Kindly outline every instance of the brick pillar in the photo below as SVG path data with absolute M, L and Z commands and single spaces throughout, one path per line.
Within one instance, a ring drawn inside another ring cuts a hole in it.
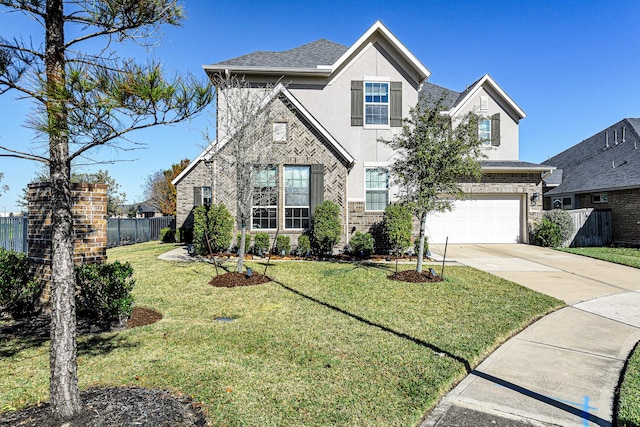
M 74 263 L 78 265 L 88 263 L 102 263 L 106 261 L 107 232 L 107 186 L 102 184 L 85 184 L 73 183 L 71 187 L 74 241 Z M 30 272 L 40 278 L 43 283 L 44 291 L 39 301 L 44 305 L 48 303 L 50 296 L 51 270 L 51 210 L 50 206 L 51 194 L 49 183 L 35 183 L 28 186 L 28 255 Z

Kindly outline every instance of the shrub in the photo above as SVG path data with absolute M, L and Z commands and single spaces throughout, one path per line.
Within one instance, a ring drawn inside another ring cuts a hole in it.
M 325 201 L 315 208 L 312 227 L 312 245 L 321 253 L 331 253 L 334 247 L 340 239 L 341 232 L 340 209 L 338 205 L 330 201 Z
M 545 217 L 543 217 L 535 226 L 533 231 L 535 240 L 538 245 L 548 247 L 556 247 L 562 245 L 561 233 L 561 229 L 558 224 Z
M 174 229 L 167 227 L 161 229 L 159 235 L 159 240 L 164 243 L 173 243 L 176 241 L 175 238 L 176 234 Z
M 209 253 L 209 247 L 207 243 L 208 230 L 207 215 L 207 211 L 206 206 L 202 205 L 194 208 L 194 216 L 193 235 L 192 239 L 194 247 L 194 252 L 199 255 L 203 255 Z
M 299 235 L 296 251 L 299 256 L 305 256 L 310 253 L 311 249 L 310 240 L 308 235 L 301 235 L 300 237 Z
M 555 209 L 545 213 L 545 216 L 551 221 L 557 224 L 560 228 L 560 238 L 562 242 L 567 241 L 572 236 L 574 229 L 574 224 L 570 214 L 565 210 L 559 209 Z
M 389 204 L 385 210 L 383 221 L 383 233 L 389 245 L 397 254 L 409 248 L 411 244 L 412 224 L 412 216 L 410 211 L 406 206 L 399 204 Z
M 282 254 L 283 250 L 285 255 L 290 253 L 291 246 L 290 245 L 290 236 L 286 235 L 278 235 L 276 239 L 276 241 L 275 250 L 277 254 Z
M 0 248 L 0 307 L 15 317 L 23 317 L 32 314 L 36 311 L 37 300 L 42 290 L 39 281 L 32 277 L 29 273 L 29 268 L 26 254 L 7 250 Z
M 130 277 L 133 275 L 133 268 L 128 262 L 123 264 L 117 261 L 109 264 L 88 264 L 77 266 L 75 270 L 79 292 L 76 298 L 77 312 L 78 316 L 90 319 L 96 319 L 102 322 L 126 319 L 131 313 L 134 299 L 131 292 L 136 281 Z
M 197 207 L 194 211 L 193 241 L 195 253 L 201 255 L 207 254 L 210 252 L 222 252 L 227 250 L 231 243 L 234 220 L 224 204 L 221 203 L 212 205 L 208 208 L 203 205 Z
M 248 231 L 245 234 L 245 249 L 244 254 L 248 254 L 250 250 L 251 240 L 251 235 Z M 236 253 L 239 249 L 241 240 L 241 233 L 238 233 L 236 237 L 235 247 Z
M 373 236 L 369 233 L 363 233 L 357 230 L 351 239 L 349 244 L 350 252 L 354 255 L 364 257 L 368 257 L 373 253 L 375 242 Z
M 545 213 L 543 217 L 534 227 L 533 233 L 536 244 L 547 247 L 556 247 L 561 246 L 564 242 L 570 238 L 573 233 L 574 225 L 570 215 L 566 211 L 559 209 L 555 209 Z
M 208 231 L 211 247 L 214 252 L 222 252 L 229 249 L 232 239 L 232 232 L 234 224 L 234 219 L 226 207 L 223 203 L 211 205 L 208 211 Z
M 265 232 L 257 232 L 254 238 L 254 253 L 259 254 L 265 254 L 269 251 L 270 243 L 269 234 Z

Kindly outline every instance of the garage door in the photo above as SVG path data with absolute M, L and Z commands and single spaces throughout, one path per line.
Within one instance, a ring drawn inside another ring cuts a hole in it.
M 427 235 L 430 243 L 444 243 L 448 236 L 450 243 L 520 243 L 521 223 L 521 199 L 519 195 L 506 195 L 504 196 L 479 196 L 469 199 L 456 201 L 454 211 L 429 215 L 427 219 Z

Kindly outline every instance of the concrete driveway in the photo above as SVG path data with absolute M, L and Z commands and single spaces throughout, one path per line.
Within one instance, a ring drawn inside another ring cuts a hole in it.
M 452 245 L 447 248 L 447 260 L 480 269 L 565 301 L 568 306 L 541 319 L 504 344 L 483 362 L 443 399 L 422 424 L 423 427 L 484 426 L 612 426 L 614 394 L 625 361 L 633 347 L 640 339 L 640 270 L 538 247 L 525 245 L 484 244 L 480 245 Z M 429 248 L 436 255 L 443 255 L 444 248 L 434 245 Z
M 635 290 L 640 290 L 640 270 L 606 262 L 535 246 L 520 244 L 474 244 L 462 245 L 458 244 L 447 246 L 447 261 L 452 261 L 494 274 L 540 292 L 560 299 L 571 305 L 583 301 L 603 296 Z M 433 253 L 441 257 L 444 253 L 444 244 L 429 248 Z

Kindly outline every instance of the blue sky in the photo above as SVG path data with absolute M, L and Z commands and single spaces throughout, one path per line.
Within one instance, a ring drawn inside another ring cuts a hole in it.
M 640 117 L 640 1 L 464 1 L 377 1 L 360 2 L 327 0 L 322 2 L 252 1 L 192 1 L 184 1 L 187 17 L 181 28 L 166 28 L 160 45 L 150 52 L 129 46 L 121 50 L 122 54 L 143 60 L 150 55 L 156 57 L 170 70 L 204 75 L 201 66 L 260 50 L 286 50 L 322 38 L 350 46 L 379 18 L 431 72 L 430 82 L 460 92 L 487 72 L 528 115 L 520 123 L 520 160 L 541 162 L 626 117 Z M 200 133 L 213 124 L 206 114 L 190 122 L 131 134 L 130 139 L 149 145 L 147 149 L 134 152 L 99 151 L 92 157 L 104 160 L 126 160 L 119 163 L 94 167 L 108 170 L 127 194 L 128 203 L 141 201 L 144 181 L 150 174 L 184 158 L 194 159 L 205 145 Z M 32 132 L 23 126 L 32 106 L 28 101 L 16 99 L 17 94 L 10 92 L 0 96 L 0 144 L 23 150 L 37 149 Z M 0 196 L 0 212 L 17 211 L 15 202 L 21 195 L 21 190 L 34 176 L 38 166 L 27 161 L 0 157 L 0 170 L 6 175 L 2 183 L 9 185 L 10 191 Z M 7 38 L 16 35 L 31 36 L 35 44 L 42 39 L 42 31 L 21 16 L 0 12 L 0 36 Z

